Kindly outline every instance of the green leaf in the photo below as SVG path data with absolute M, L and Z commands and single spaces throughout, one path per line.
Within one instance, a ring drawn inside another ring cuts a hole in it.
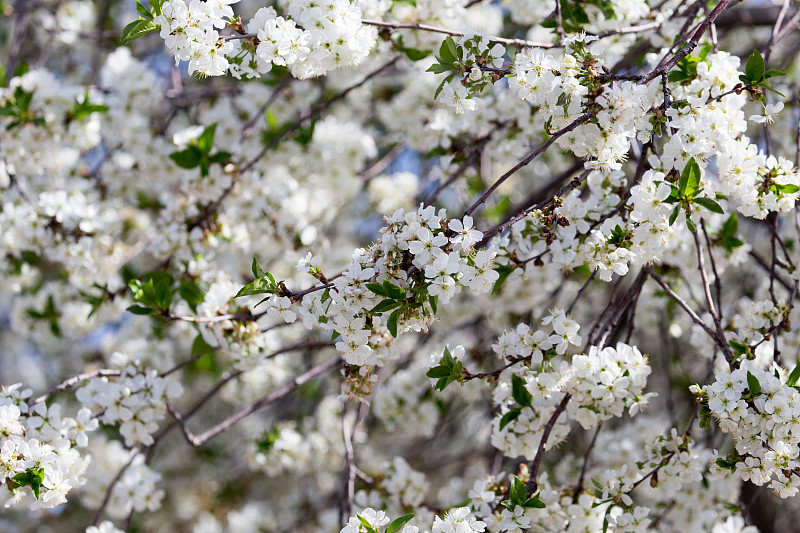
M 734 211 L 731 216 L 726 220 L 721 229 L 719 235 L 721 237 L 733 237 L 736 233 L 738 229 L 738 215 Z
M 125 44 L 154 31 L 158 30 L 160 26 L 155 24 L 149 20 L 144 19 L 140 19 L 129 24 L 124 28 L 120 38 L 120 43 Z
M 685 220 L 688 228 L 692 233 L 696 233 L 697 231 L 696 227 L 690 216 L 689 212 L 687 212 L 685 216 Z
M 456 45 L 452 37 L 448 36 L 444 40 L 441 45 L 439 51 L 439 57 L 448 63 L 456 63 L 459 59 Z
M 521 412 L 521 408 L 514 408 L 509 411 L 501 418 L 499 426 L 499 431 L 502 431 L 507 425 L 515 420 L 520 416 Z
M 213 141 L 216 127 L 216 123 L 213 123 L 204 129 L 203 133 L 198 137 L 197 141 L 197 145 L 200 151 L 205 155 L 209 155 L 213 145 Z
M 512 503 L 520 505 L 524 504 L 526 500 L 526 489 L 525 485 L 519 478 L 515 477 L 512 483 L 510 494 L 510 499 Z
M 438 313 L 437 312 L 438 304 L 438 297 L 436 296 L 429 296 L 429 302 L 431 306 L 431 308 L 434 314 Z
M 213 155 L 209 157 L 209 162 L 214 163 L 221 164 L 231 160 L 232 154 L 228 152 L 218 151 Z
M 399 315 L 401 310 L 397 309 L 390 315 L 386 325 L 388 330 L 389 330 L 393 337 L 397 338 L 397 332 Z
M 371 526 L 367 520 L 359 515 L 357 515 L 357 517 L 361 523 L 364 528 L 366 529 L 368 533 L 377 533 L 377 531 Z
M 778 193 L 783 194 L 792 194 L 800 191 L 800 186 L 792 184 L 775 184 L 774 186 Z
M 181 151 L 177 151 L 170 154 L 169 157 L 180 167 L 186 169 L 191 169 L 199 166 L 203 155 L 196 146 L 191 146 Z
M 447 63 L 434 63 L 425 71 L 427 72 L 442 73 L 457 70 L 457 68 L 455 65 Z
M 403 47 L 401 50 L 410 60 L 414 61 L 418 61 L 425 58 L 429 56 L 433 52 L 430 50 L 423 50 L 408 48 Z
M 695 198 L 693 201 L 699 205 L 715 213 L 724 214 L 724 211 L 720 205 L 716 201 L 709 198 L 704 197 L 702 198 Z
M 153 16 L 147 8 L 138 0 L 137 0 L 136 5 L 137 12 L 141 15 L 148 18 L 153 18 Z
M 785 75 L 785 72 L 776 70 L 769 70 L 764 73 L 764 78 L 767 79 L 774 77 L 777 77 Z
M 524 380 L 516 374 L 512 374 L 512 397 L 521 407 L 530 406 L 532 400 L 532 396 L 526 389 Z
M 748 371 L 747 374 L 747 378 L 748 388 L 750 392 L 753 397 L 760 395 L 761 391 L 760 384 L 758 380 L 752 373 Z
M 192 311 L 196 312 L 196 307 L 204 301 L 204 293 L 196 282 L 192 281 L 185 281 L 180 284 L 179 293 L 182 299 L 188 303 Z
M 746 62 L 745 70 L 745 74 L 749 82 L 756 83 L 760 81 L 764 78 L 765 66 L 764 60 L 759 51 L 755 49 Z
M 492 295 L 498 295 L 503 284 L 511 273 L 514 271 L 514 267 L 506 265 L 497 265 L 494 270 L 499 274 L 499 276 L 494 285 L 492 289 Z
M 454 366 L 455 362 L 447 346 L 446 345 L 443 352 L 442 363 L 443 364 L 449 368 L 451 368 Z
M 789 376 L 786 383 L 787 386 L 794 386 L 800 379 L 800 364 L 796 364 Z
M 458 73 L 454 72 L 446 77 L 440 84 L 437 88 L 434 95 L 434 100 L 437 100 L 436 99 L 441 92 L 445 84 L 449 83 L 455 76 Z
M 388 526 L 385 533 L 395 533 L 401 530 L 405 524 L 415 517 L 414 513 L 409 513 L 392 521 Z
M 451 369 L 441 365 L 429 369 L 425 376 L 434 379 L 445 378 L 451 376 Z
M 236 297 L 268 293 L 271 294 L 278 292 L 277 286 L 267 277 L 262 277 L 256 279 L 252 282 L 244 286 L 235 296 Z
M 259 279 L 257 278 L 262 278 L 266 276 L 266 274 L 260 266 L 258 262 L 256 257 L 254 255 L 251 265 L 251 270 L 253 274 L 254 278 Z
M 694 196 L 700 183 L 701 172 L 699 166 L 693 157 L 687 163 L 681 175 L 679 183 L 679 195 L 683 198 L 690 198 Z
M 388 297 L 397 300 L 402 300 L 406 298 L 406 294 L 404 290 L 398 286 L 393 284 L 387 280 L 383 280 L 383 287 Z
M 193 342 L 191 350 L 191 357 L 206 355 L 205 354 L 213 352 L 215 348 L 207 343 L 204 339 L 202 335 L 198 334 L 198 335 Z
M 669 225 L 672 226 L 676 220 L 678 215 L 680 211 L 680 205 L 676 205 L 671 214 L 669 218 Z
M 367 283 L 366 286 L 370 291 L 377 295 L 385 297 L 389 297 L 389 296 L 385 289 L 383 285 L 375 283 Z
M 530 498 L 524 503 L 523 507 L 528 508 L 536 508 L 541 509 L 546 508 L 545 502 L 540 501 L 538 493 Z
M 401 305 L 401 302 L 396 301 L 392 300 L 383 300 L 371 309 L 369 311 L 370 313 L 375 314 L 380 314 L 391 310 Z
M 153 309 L 146 307 L 136 305 L 132 305 L 125 309 L 127 311 L 137 315 L 148 315 L 153 313 Z
M 162 14 L 162 6 L 166 0 L 149 0 L 149 9 L 155 17 Z

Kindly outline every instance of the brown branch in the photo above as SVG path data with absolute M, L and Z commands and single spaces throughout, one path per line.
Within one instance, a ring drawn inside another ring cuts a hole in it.
M 528 164 L 545 151 L 560 137 L 576 128 L 589 120 L 594 115 L 591 113 L 585 113 L 568 125 L 554 133 L 547 141 L 538 147 L 529 154 L 521 161 L 511 169 L 505 173 L 499 178 L 465 211 L 465 215 L 471 215 L 479 206 L 483 204 L 496 189 L 505 181 L 519 170 Z
M 462 37 L 465 33 L 457 31 L 425 24 L 417 23 L 390 22 L 370 20 L 361 20 L 362 24 L 374 26 L 381 28 L 398 29 L 411 29 L 443 34 L 456 37 Z M 519 47 L 555 48 L 561 46 L 559 43 L 547 43 L 530 41 L 522 39 L 506 38 L 491 36 L 486 37 L 490 42 Z
M 697 232 L 692 232 L 696 248 L 698 260 L 698 267 L 702 278 L 703 288 L 708 308 L 714 322 L 720 347 L 729 365 L 733 364 L 734 357 L 727 342 L 722 324 L 711 294 L 710 286 L 705 267 L 705 261 L 701 243 Z
M 549 436 L 559 417 L 565 409 L 567 404 L 571 398 L 571 394 L 566 394 L 554 411 L 547 423 L 545 427 L 535 456 L 529 468 L 530 476 L 526 486 L 526 497 L 529 498 L 538 490 L 538 484 L 536 480 L 540 466 L 542 456 Z
M 337 355 L 297 377 L 288 383 L 237 412 L 233 415 L 198 435 L 193 435 L 184 424 L 185 418 L 171 410 L 177 422 L 183 431 L 187 441 L 193 446 L 199 446 L 218 434 L 232 427 L 235 423 L 256 411 L 273 402 L 284 397 L 298 387 L 317 375 L 327 370 L 341 361 L 341 356 Z
M 74 376 L 62 382 L 48 391 L 44 394 L 29 402 L 28 405 L 29 409 L 37 404 L 45 401 L 57 393 L 71 388 L 83 381 L 85 381 L 98 376 L 118 376 L 122 373 L 118 370 L 108 369 L 100 369 Z

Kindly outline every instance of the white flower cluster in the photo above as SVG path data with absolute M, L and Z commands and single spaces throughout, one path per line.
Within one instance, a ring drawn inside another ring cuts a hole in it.
M 269 477 L 274 477 L 292 472 L 307 472 L 312 470 L 317 463 L 316 459 L 322 456 L 328 445 L 317 431 L 301 431 L 293 421 L 281 423 L 270 431 L 264 433 L 260 439 L 250 444 L 247 449 L 246 454 L 247 461 L 252 468 L 262 471 Z
M 636 138 L 642 142 L 648 142 L 652 132 L 649 114 L 657 103 L 658 92 L 655 88 L 626 81 L 612 83 L 599 94 L 593 93 L 581 79 L 591 74 L 597 75 L 594 69 L 602 67 L 603 61 L 598 57 L 603 51 L 602 44 L 595 42 L 587 47 L 595 38 L 582 35 L 569 36 L 564 55 L 559 59 L 539 48 L 529 48 L 517 54 L 508 86 L 516 96 L 538 107 L 546 123 L 554 130 L 560 129 L 577 119 L 589 103 L 599 108 L 595 115 L 598 123 L 587 123 L 579 126 L 557 141 L 563 149 L 572 151 L 576 156 L 593 159 L 591 166 L 608 170 L 618 170 L 627 155 L 631 141 Z
M 515 330 L 507 330 L 503 332 L 492 347 L 497 357 L 504 361 L 514 358 L 522 358 L 531 357 L 530 366 L 537 366 L 543 361 L 543 355 L 553 347 L 558 355 L 564 355 L 570 344 L 577 346 L 582 342 L 582 337 L 578 333 L 581 327 L 577 322 L 566 315 L 563 309 L 552 309 L 551 314 L 542 319 L 542 325 L 551 325 L 552 330 L 549 334 L 542 330 L 532 331 L 529 325 L 520 323 Z
M 239 31 L 246 29 L 247 38 L 234 35 L 232 39 L 219 34 L 218 30 L 230 25 L 236 26 L 230 5 L 240 0 L 222 0 L 211 2 L 193 0 L 188 4 L 183 0 L 168 0 L 162 7 L 162 12 L 153 22 L 161 26 L 161 34 L 169 51 L 177 60 L 189 60 L 189 73 L 197 72 L 204 76 L 222 76 L 228 71 L 237 78 L 244 76 L 254 78 L 270 71 L 273 65 L 288 66 L 295 77 L 306 78 L 323 74 L 330 70 L 358 63 L 366 57 L 374 45 L 378 32 L 374 27 L 362 25 L 359 4 L 353 0 L 330 0 L 320 4 L 299 0 L 287 0 L 281 3 L 288 16 L 279 16 L 274 7 L 262 7 Z
M 788 316 L 789 311 L 784 302 L 779 300 L 777 304 L 768 298 L 764 300 L 744 303 L 739 312 L 733 317 L 733 326 L 735 333 L 731 336 L 732 340 L 749 346 L 760 343 L 768 334 Z
M 517 373 L 513 379 L 521 379 L 530 398 L 528 405 L 516 405 L 520 400 L 516 394 L 512 399 L 512 388 L 509 382 L 503 380 L 495 390 L 494 400 L 502 409 L 493 421 L 492 445 L 510 457 L 523 456 L 531 460 L 536 454 L 545 426 L 566 394 L 572 394 L 566 406 L 566 418 L 577 421 L 585 429 L 589 429 L 610 418 L 622 416 L 625 406 L 633 417 L 655 394 L 642 394 L 651 370 L 646 358 L 638 349 L 619 342 L 615 348 L 609 347 L 599 350 L 593 345 L 587 354 L 573 356 L 571 364 L 564 361 L 554 364 L 553 372 L 535 371 L 536 365 Z M 569 431 L 569 422 L 559 418 L 553 427 L 545 449 L 549 449 L 565 438 Z M 521 340 L 505 350 L 511 354 L 528 352 Z M 505 337 L 516 335 L 506 332 Z
M 85 432 L 96 430 L 98 424 L 87 408 L 81 408 L 75 418 L 61 417 L 61 406 L 55 402 L 48 407 L 44 402 L 39 402 L 29 409 L 26 401 L 32 394 L 31 389 L 22 389 L 20 383 L 0 389 L 0 481 L 11 493 L 0 497 L 8 507 L 24 502 L 33 509 L 50 508 L 66 503 L 68 491 L 85 483 L 84 475 L 90 458 L 80 454 L 76 448 L 85 448 L 89 442 Z
M 572 361 L 573 373 L 566 389 L 574 395 L 567 407 L 567 415 L 579 422 L 584 429 L 589 429 L 610 418 L 622 416 L 624 408 L 628 407 L 630 416 L 634 416 L 656 393 L 642 394 L 651 370 L 647 358 L 637 348 L 619 342 L 615 348 L 609 346 L 599 350 L 594 346 L 590 347 L 588 354 L 574 356 Z
M 149 445 L 153 443 L 152 435 L 158 428 L 158 422 L 166 416 L 166 401 L 178 398 L 184 390 L 178 381 L 160 377 L 155 369 L 144 371 L 133 365 L 128 365 L 117 379 L 112 381 L 107 377 L 94 377 L 76 392 L 76 397 L 84 406 L 94 410 L 102 410 L 99 420 L 103 423 L 111 425 L 120 424 L 120 434 L 124 437 L 126 446 L 131 447 L 137 444 Z
M 432 533 L 480 533 L 485 531 L 486 523 L 475 518 L 468 507 L 460 507 L 449 510 L 445 514 L 443 518 L 436 516 L 432 527 Z
M 462 57 L 456 57 L 455 63 L 464 74 L 460 77 L 445 83 L 442 87 L 437 99 L 441 102 L 453 108 L 457 114 L 475 110 L 479 99 L 473 97 L 486 87 L 501 77 L 497 72 L 501 70 L 504 63 L 505 47 L 499 43 L 492 43 L 486 36 L 467 34 L 452 40 L 457 46 L 456 50 Z
M 182 0 L 167 0 L 161 7 L 162 13 L 155 17 L 153 23 L 160 26 L 160 33 L 170 54 L 174 56 L 177 64 L 181 61 L 189 61 L 188 70 L 190 74 L 195 72 L 203 76 L 223 76 L 230 65 L 226 55 L 235 49 L 232 43 L 221 38 L 218 30 L 226 27 L 235 14 L 229 4 L 238 3 L 239 0 L 216 0 L 207 2 L 198 0 L 191 0 L 189 4 Z
M 372 413 L 384 423 L 389 431 L 403 430 L 397 433 L 398 437 L 432 437 L 436 430 L 441 413 L 430 393 L 431 389 L 425 374 L 428 370 L 428 366 L 421 364 L 414 364 L 401 370 L 396 370 L 392 375 L 390 380 L 383 381 L 375 394 L 372 403 Z
M 92 439 L 89 449 L 92 458 L 91 467 L 86 473 L 86 482 L 80 493 L 81 503 L 89 508 L 98 508 L 108 498 L 106 510 L 110 517 L 118 519 L 125 518 L 130 512 L 155 511 L 160 508 L 164 497 L 164 491 L 159 485 L 162 479 L 162 475 L 145 464 L 145 455 L 125 448 L 119 440 L 106 440 L 99 437 Z M 109 485 L 114 482 L 109 494 Z
M 363 519 L 374 531 L 379 531 L 381 527 L 390 523 L 390 519 L 383 510 L 375 510 L 369 506 L 355 516 L 349 518 L 348 522 L 340 531 L 340 533 L 367 533 L 368 531 L 362 522 Z M 407 524 L 398 533 L 418 533 L 419 529 L 415 526 Z M 465 531 L 464 533 L 470 533 Z
M 730 92 L 739 82 L 739 58 L 726 52 L 709 53 L 706 59 L 697 63 L 697 77 L 686 85 L 678 85 L 673 91 L 673 98 L 684 98 L 690 105 L 670 107 L 667 111 L 667 126 L 672 132 L 659 157 L 651 156 L 650 161 L 654 169 L 667 173 L 674 169 L 680 172 L 692 156 L 706 170 L 711 159 L 716 157 L 717 181 L 705 177 L 701 182 L 708 196 L 713 198 L 717 192 L 724 195 L 745 215 L 763 219 L 771 212 L 779 211 L 784 212 L 793 209 L 800 190 L 800 177 L 792 162 L 782 157 L 767 156 L 743 134 L 747 127 L 743 108 L 748 101 L 745 93 Z
M 395 457 L 392 461 L 384 464 L 383 470 L 386 474 L 386 478 L 382 480 L 381 487 L 391 496 L 397 499 L 402 506 L 406 507 L 417 507 L 422 503 L 429 488 L 430 484 L 423 473 L 413 470 L 405 459 L 401 457 Z
M 693 392 L 703 395 L 711 414 L 718 420 L 720 428 L 733 438 L 736 454 L 726 459 L 728 468 L 744 481 L 750 481 L 757 486 L 770 483 L 769 487 L 782 498 L 794 496 L 800 488 L 800 479 L 793 473 L 800 465 L 800 392 L 795 388 L 786 384 L 787 377 L 776 367 L 775 374 L 756 368 L 748 361 L 744 361 L 741 367 L 730 372 L 724 371 L 716 374 L 714 382 L 701 388 L 693 386 Z
M 488 293 L 499 275 L 493 268 L 495 251 L 485 249 L 474 252 L 472 247 L 482 238 L 482 234 L 473 228 L 471 216 L 447 221 L 445 211 L 421 206 L 416 212 L 405 213 L 402 208 L 386 219 L 388 225 L 382 229 L 380 239 L 368 249 L 357 248 L 348 267 L 329 290 L 305 295 L 299 311 L 306 327 L 338 332 L 342 338 L 335 346 L 351 365 L 383 364 L 391 357 L 389 327 L 392 319 L 397 334 L 407 331 L 426 331 L 434 319 L 433 305 L 447 303 L 465 286 L 478 293 Z M 387 311 L 380 314 L 370 311 L 389 298 L 395 302 Z M 384 289 L 368 288 L 368 284 L 383 284 Z M 385 292 L 386 283 L 392 285 L 391 292 Z

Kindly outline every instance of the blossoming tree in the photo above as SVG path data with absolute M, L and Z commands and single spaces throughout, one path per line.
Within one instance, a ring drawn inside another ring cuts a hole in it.
M 800 339 L 795 308 L 800 270 L 798 63 L 800 7 L 796 2 L 669 0 L 148 0 L 18 0 L 0 2 L 0 82 L 0 491 L 2 531 L 122 531 L 407 533 L 673 531 L 724 532 L 795 531 L 800 480 Z

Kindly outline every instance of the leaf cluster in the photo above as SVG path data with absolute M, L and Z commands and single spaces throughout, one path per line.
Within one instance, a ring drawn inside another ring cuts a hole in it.
M 672 225 L 677 218 L 681 209 L 686 210 L 685 217 L 687 226 L 693 233 L 697 231 L 695 226 L 691 218 L 691 206 L 695 204 L 716 213 L 724 214 L 724 211 L 718 202 L 714 199 L 698 196 L 702 191 L 700 185 L 701 169 L 693 157 L 687 163 L 680 177 L 678 186 L 671 184 L 672 190 L 671 194 L 664 202 L 677 204 L 670 215 L 669 224 Z
M 140 15 L 139 19 L 128 24 L 124 28 L 120 37 L 120 44 L 123 45 L 159 29 L 161 27 L 154 23 L 152 19 L 162 14 L 162 5 L 167 0 L 149 0 L 147 8 L 138 0 L 137 0 L 136 5 L 137 10 Z
M 210 165 L 217 163 L 222 164 L 230 160 L 232 156 L 229 152 L 217 151 L 212 155 L 211 153 L 213 145 L 216 123 L 214 123 L 205 128 L 202 134 L 196 139 L 191 140 L 186 149 L 171 153 L 169 157 L 180 167 L 186 169 L 190 169 L 199 167 L 203 177 L 208 176 Z
M 501 502 L 509 511 L 513 512 L 517 506 L 525 508 L 533 508 L 542 509 L 547 506 L 540 500 L 538 493 L 529 498 L 527 497 L 526 486 L 519 478 L 514 477 L 509 492 L 509 499 Z
M 786 73 L 776 70 L 766 70 L 765 61 L 758 50 L 754 50 L 752 54 L 749 56 L 745 66 L 745 73 L 739 76 L 739 79 L 750 88 L 762 88 L 783 96 L 783 95 L 771 87 L 769 80 L 771 78 L 781 76 Z M 763 102 L 763 94 L 761 94 L 759 99 Z
M 438 379 L 433 389 L 442 391 L 450 384 L 456 381 L 463 383 L 463 363 L 455 360 L 452 356 L 447 345 L 444 349 L 443 357 L 438 365 L 430 369 L 426 374 L 426 376 L 433 379 Z

